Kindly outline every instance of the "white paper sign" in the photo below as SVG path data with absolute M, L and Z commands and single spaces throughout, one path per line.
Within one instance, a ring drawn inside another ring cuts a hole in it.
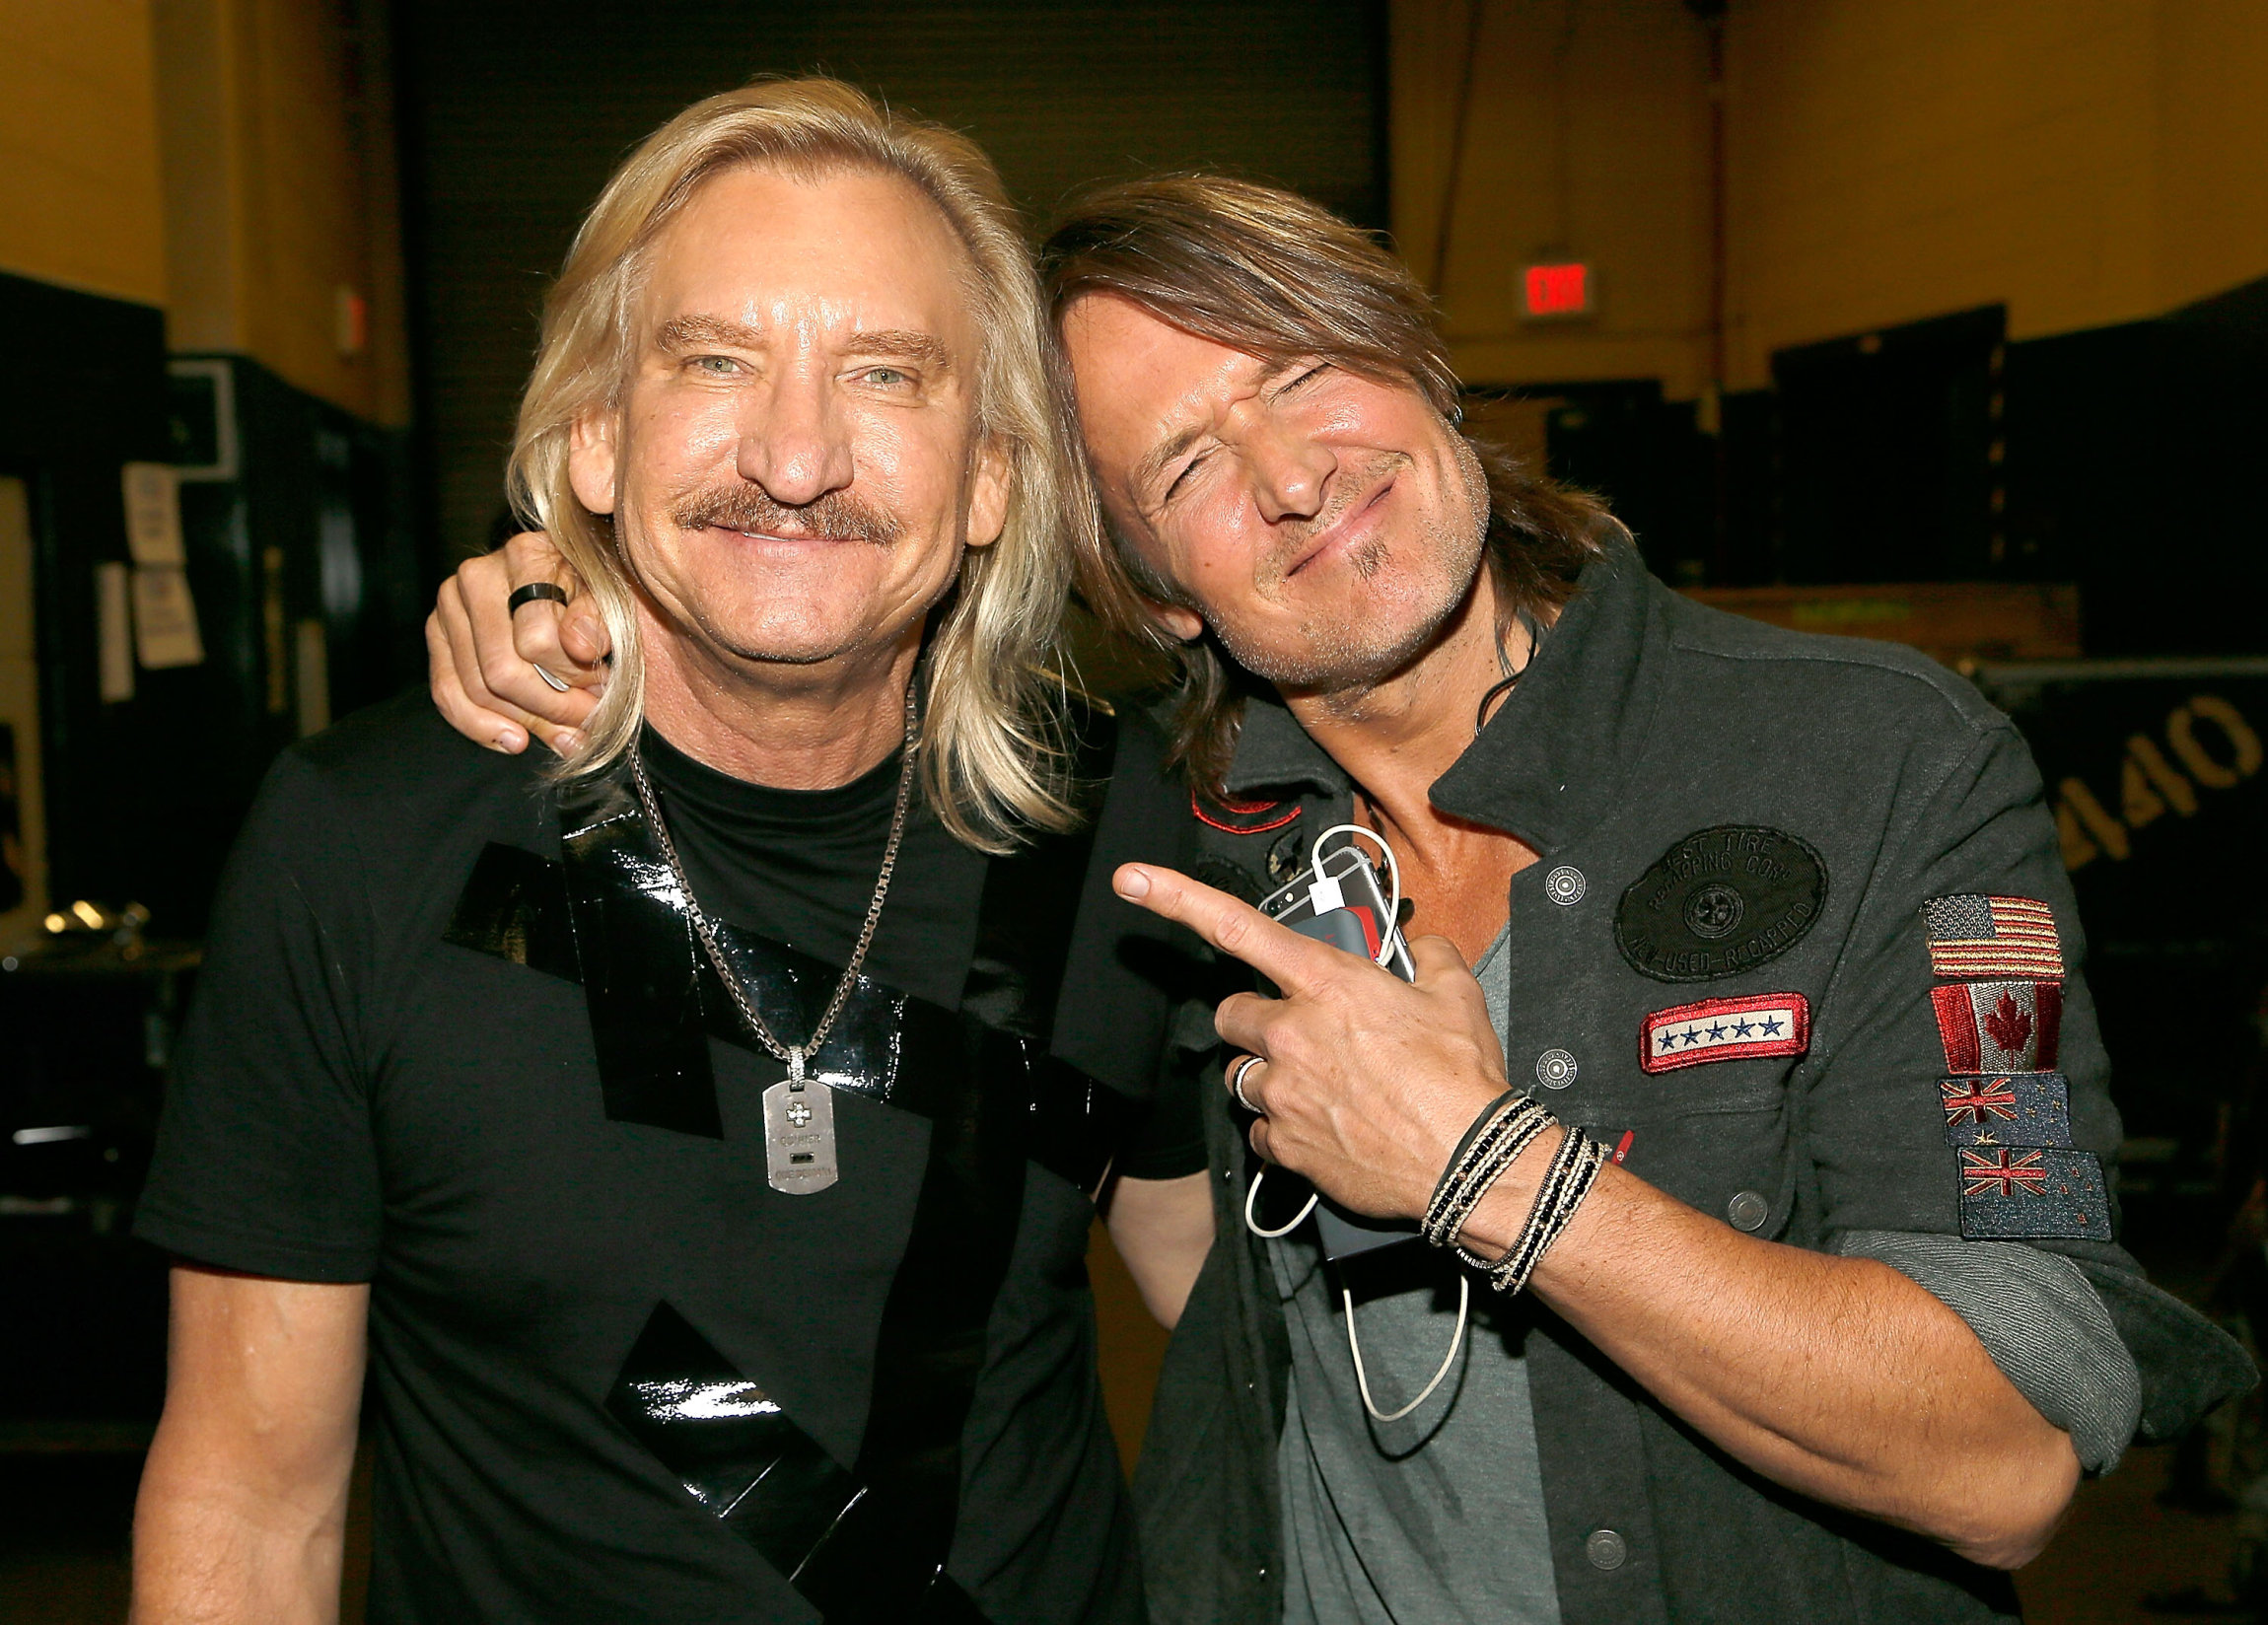
M 129 548 L 134 563 L 141 566 L 182 566 L 185 562 L 180 522 L 177 473 L 170 464 L 128 461 L 121 469 Z
M 175 567 L 142 567 L 132 572 L 135 639 L 139 662 L 144 668 L 154 670 L 199 665 L 204 658 L 198 624 L 184 570 Z

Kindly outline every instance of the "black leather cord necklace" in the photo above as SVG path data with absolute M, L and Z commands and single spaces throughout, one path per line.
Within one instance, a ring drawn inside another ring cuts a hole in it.
M 1473 731 L 1475 739 L 1483 732 L 1490 718 L 1491 708 L 1501 697 L 1509 695 L 1532 665 L 1540 643 L 1540 630 L 1532 619 L 1524 612 L 1519 617 L 1520 623 L 1527 630 L 1529 640 L 1527 658 L 1519 671 L 1512 671 L 1501 638 L 1496 645 L 1502 678 L 1485 691 L 1477 706 Z

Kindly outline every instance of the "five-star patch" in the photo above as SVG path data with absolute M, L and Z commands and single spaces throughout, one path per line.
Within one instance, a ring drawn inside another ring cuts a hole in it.
M 1808 1002 L 1803 994 L 1790 992 L 1699 1002 L 1652 1013 L 1642 1023 L 1640 1064 L 1647 1073 L 1659 1073 L 1708 1062 L 1770 1056 L 1796 1056 L 1807 1052 L 1809 1032 Z
M 1922 908 L 1933 970 L 1940 977 L 1962 979 L 2012 978 L 2058 980 L 2066 973 L 2055 921 L 2047 905 L 2037 899 L 1977 894 L 1956 894 L 1930 899 Z
M 1960 1074 L 2050 1071 L 2056 1066 L 2062 1000 L 2060 983 L 2035 981 L 1988 981 L 1940 986 L 1930 991 L 1949 1072 Z
M 2112 1239 L 2107 1195 L 2100 1163 L 2093 1155 L 2076 1150 L 1983 1146 L 1957 1150 L 1962 1236 L 1969 1238 L 2014 1238 L 2046 1237 Z
M 2057 1071 L 1945 1078 L 1939 1083 L 1949 1144 L 1955 1146 L 2006 1144 L 2024 1148 L 2067 1147 L 2071 1145 L 2067 1080 Z

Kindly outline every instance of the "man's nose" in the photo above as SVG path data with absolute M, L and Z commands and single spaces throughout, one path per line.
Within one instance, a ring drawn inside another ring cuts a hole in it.
M 850 485 L 856 472 L 852 449 L 843 416 L 833 409 L 831 391 L 824 378 L 790 376 L 752 404 L 743 426 L 735 462 L 740 476 L 762 487 L 775 501 L 787 506 L 803 506 Z
M 1270 523 L 1311 519 L 1321 511 L 1336 459 L 1328 448 L 1295 426 L 1268 418 L 1255 425 L 1245 438 L 1244 454 L 1252 474 L 1255 502 L 1262 516 Z

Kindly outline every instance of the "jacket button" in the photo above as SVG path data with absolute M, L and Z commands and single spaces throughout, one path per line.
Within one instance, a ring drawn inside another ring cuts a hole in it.
M 1537 1059 L 1535 1069 L 1538 1080 L 1545 1088 L 1563 1089 L 1571 1085 L 1577 1077 L 1579 1069 L 1576 1059 L 1565 1049 L 1554 1048 L 1542 1052 Z
M 1610 1528 L 1598 1528 L 1587 1537 L 1585 1552 L 1588 1559 L 1593 1566 L 1602 1571 L 1613 1571 L 1622 1566 L 1628 1557 L 1627 1543 L 1620 1533 Z
M 1735 1194 L 1727 1204 L 1727 1215 L 1731 1225 L 1743 1232 L 1752 1233 L 1761 1227 L 1769 1215 L 1770 1205 L 1760 1193 L 1752 1190 L 1742 1190 Z
M 1559 865 L 1548 872 L 1543 883 L 1546 896 L 1554 903 L 1564 907 L 1576 904 L 1586 895 L 1588 887 L 1587 879 L 1580 870 L 1570 865 Z

